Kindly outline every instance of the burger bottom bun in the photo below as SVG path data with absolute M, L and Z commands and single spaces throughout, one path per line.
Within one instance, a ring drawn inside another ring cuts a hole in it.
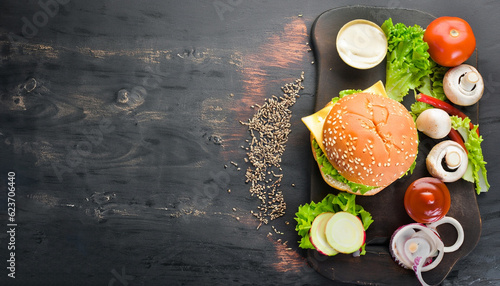
M 359 191 L 355 192 L 346 184 L 335 179 L 329 175 L 324 173 L 322 170 L 323 166 L 318 163 L 316 153 L 312 144 L 311 145 L 312 151 L 314 158 L 318 165 L 321 174 L 325 182 L 332 187 L 338 190 L 343 191 L 357 195 L 367 196 L 371 196 L 376 194 L 383 190 L 386 186 L 381 187 L 373 189 L 363 194 L 362 195 Z M 314 138 L 311 133 L 311 143 Z

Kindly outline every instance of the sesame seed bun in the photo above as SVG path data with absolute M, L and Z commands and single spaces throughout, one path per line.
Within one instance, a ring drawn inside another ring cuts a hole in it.
M 343 177 L 352 182 L 369 186 L 378 187 L 362 195 L 372 195 L 377 193 L 405 174 L 414 162 L 418 149 L 418 133 L 411 115 L 401 103 L 387 97 L 369 93 L 358 93 L 343 97 L 334 105 L 327 117 L 323 127 L 323 142 L 325 154 L 332 165 Z M 346 184 L 336 181 L 330 176 L 323 174 L 325 181 L 335 188 L 353 193 Z

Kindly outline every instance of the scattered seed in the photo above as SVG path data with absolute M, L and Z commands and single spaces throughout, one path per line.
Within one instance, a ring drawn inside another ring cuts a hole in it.
M 256 208 L 260 211 L 252 213 L 260 222 L 257 228 L 258 230 L 262 224 L 267 224 L 268 222 L 284 215 L 286 209 L 286 205 L 282 191 L 279 188 L 284 174 L 277 174 L 274 170 L 282 171 L 280 164 L 291 129 L 291 112 L 290 107 L 294 105 L 299 95 L 299 91 L 303 89 L 304 73 L 302 72 L 300 78 L 291 83 L 286 84 L 282 87 L 283 95 L 279 97 L 272 95 L 271 98 L 266 99 L 262 106 L 255 104 L 252 108 L 258 107 L 253 117 L 246 122 L 239 121 L 240 123 L 247 126 L 251 137 L 248 141 L 247 156 L 244 162 L 248 162 L 252 165 L 246 169 L 246 183 L 250 185 L 250 192 L 251 196 L 256 196 L 260 201 L 260 205 Z
M 231 190 L 229 189 L 226 191 L 229 193 L 231 193 Z
M 278 231 L 273 225 L 272 228 L 276 234 L 283 234 L 285 233 Z

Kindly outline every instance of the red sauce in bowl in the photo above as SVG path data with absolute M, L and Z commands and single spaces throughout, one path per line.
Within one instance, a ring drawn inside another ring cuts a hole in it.
M 439 179 L 431 177 L 423 177 L 410 184 L 406 191 L 404 199 L 404 205 L 407 212 L 410 217 L 417 222 L 422 223 L 429 223 L 437 221 L 446 215 L 449 210 L 451 202 L 449 191 L 446 185 Z

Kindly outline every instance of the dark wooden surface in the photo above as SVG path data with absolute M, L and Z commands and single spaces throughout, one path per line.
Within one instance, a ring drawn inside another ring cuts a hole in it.
M 309 33 L 313 20 L 325 10 L 350 5 L 353 1 L 145 1 L 61 1 L 48 1 L 1 1 L 0 6 L 0 191 L 0 259 L 3 263 L 0 272 L 0 285 L 332 285 L 331 281 L 308 266 L 305 251 L 298 249 L 293 216 L 298 206 L 309 201 L 311 155 L 307 130 L 299 120 L 314 110 L 316 75 L 313 53 L 309 52 Z M 479 122 L 484 139 L 483 148 L 492 187 L 490 192 L 477 197 L 482 223 L 481 237 L 475 250 L 457 263 L 442 285 L 496 285 L 500 282 L 498 230 L 500 226 L 498 182 L 499 103 L 500 75 L 498 69 L 498 33 L 500 5 L 492 1 L 358 1 L 354 4 L 418 9 L 436 16 L 449 15 L 465 18 L 477 33 L 478 67 L 486 82 L 485 94 L 479 106 Z M 283 174 L 282 188 L 287 205 L 286 215 L 256 230 L 258 222 L 250 213 L 260 202 L 249 194 L 249 186 L 245 184 L 245 151 L 241 147 L 249 137 L 246 126 L 239 124 L 253 116 L 252 105 L 262 103 L 273 94 L 279 95 L 281 86 L 299 77 L 305 71 L 305 88 L 293 108 L 292 129 L 282 162 Z M 16 172 L 16 279 L 7 278 L 8 240 L 7 175 L 10 170 Z

